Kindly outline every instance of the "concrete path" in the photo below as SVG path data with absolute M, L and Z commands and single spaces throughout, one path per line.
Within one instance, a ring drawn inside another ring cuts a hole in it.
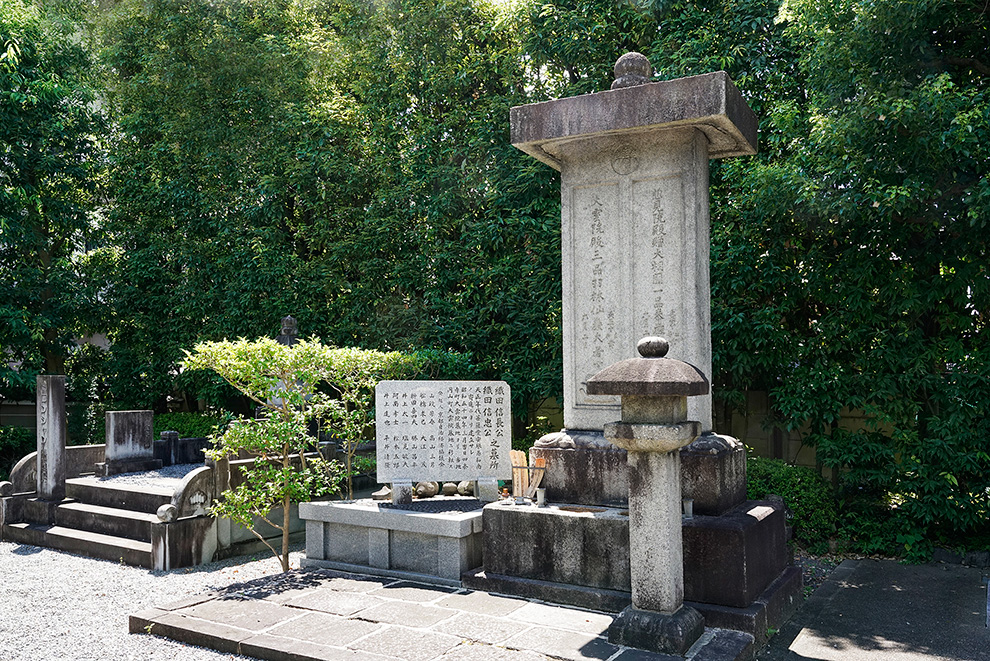
M 903 565 L 893 561 L 860 560 L 843 562 L 775 637 L 759 656 L 759 661 L 990 661 L 990 631 L 987 627 L 988 588 L 982 571 L 958 565 Z
M 128 626 L 133 634 L 149 633 L 224 652 L 282 661 L 331 660 L 368 661 L 539 661 L 547 659 L 622 661 L 676 661 L 674 657 L 613 645 L 606 638 L 612 615 L 486 593 L 320 569 L 305 569 L 256 580 L 220 592 L 208 593 L 131 615 Z M 695 661 L 734 658 L 741 652 L 751 652 L 752 637 L 725 630 L 709 630 L 689 654 Z

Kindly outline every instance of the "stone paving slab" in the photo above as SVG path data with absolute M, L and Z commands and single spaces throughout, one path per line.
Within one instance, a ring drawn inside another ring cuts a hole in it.
M 800 661 L 811 659 L 822 661 L 987 661 L 990 657 L 990 631 L 986 624 L 988 607 L 986 578 L 979 569 L 947 564 L 905 565 L 892 561 L 866 560 L 844 561 L 759 654 L 760 661 Z
M 130 615 L 129 630 L 133 633 L 149 633 L 208 648 L 276 661 L 543 661 L 548 659 L 618 661 L 672 661 L 670 657 L 613 645 L 607 641 L 607 630 L 615 615 L 477 591 L 424 584 L 403 580 L 365 577 L 327 569 L 302 569 L 233 586 L 221 591 L 193 596 L 162 608 L 153 608 Z

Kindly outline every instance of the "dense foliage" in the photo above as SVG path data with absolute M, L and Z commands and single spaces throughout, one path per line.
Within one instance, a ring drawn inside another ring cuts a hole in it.
M 31 429 L 9 426 L 0 426 L 0 481 L 5 481 L 9 478 L 10 472 L 16 463 L 26 455 L 36 450 L 36 439 L 35 434 Z
M 4 56 L 0 59 L 2 132 L 6 154 L 38 154 L 36 138 L 8 136 L 29 126 L 65 127 L 63 147 L 41 160 L 52 184 L 27 202 L 20 183 L 4 180 L 0 269 L 23 286 L 0 306 L 7 327 L 2 347 L 23 366 L 6 372 L 5 396 L 45 365 L 58 370 L 72 332 L 104 330 L 112 348 L 68 357 L 71 390 L 99 407 L 191 408 L 196 399 L 237 409 L 229 387 L 178 367 L 183 351 L 199 341 L 274 334 L 278 318 L 292 312 L 304 330 L 337 345 L 383 350 L 455 350 L 484 377 L 504 378 L 512 385 L 519 432 L 536 422 L 533 405 L 561 390 L 558 178 L 507 144 L 509 106 L 606 89 L 614 60 L 628 49 L 647 54 L 661 79 L 725 69 L 760 117 L 760 155 L 712 163 L 712 321 L 716 394 L 725 408 L 743 407 L 748 389 L 769 392 L 773 425 L 802 432 L 824 465 L 837 469 L 843 533 L 862 549 L 923 553 L 927 544 L 978 538 L 990 521 L 990 457 L 982 442 L 990 430 L 990 360 L 986 331 L 990 284 L 986 257 L 990 170 L 990 33 L 983 0 L 660 0 L 647 4 L 605 0 L 538 0 L 504 4 L 477 0 L 354 2 L 121 0 L 90 12 L 95 40 L 65 40 L 65 23 L 15 0 L 3 0 Z M 37 236 L 43 220 L 66 238 L 46 272 L 43 240 L 16 254 L 11 236 Z M 85 57 L 94 57 L 112 130 L 103 128 L 86 95 Z M 92 224 L 101 142 L 109 145 L 106 216 Z M 27 43 L 51 44 L 30 68 Z M 867 412 L 866 429 L 846 424 L 851 410 Z
M 818 472 L 808 467 L 787 465 L 783 461 L 759 457 L 748 457 L 747 462 L 747 497 L 756 500 L 772 498 L 779 498 L 787 509 L 794 536 L 812 552 L 821 553 L 828 551 L 828 541 L 835 535 L 837 523 L 837 504 L 831 488 Z
M 94 100 L 89 54 L 73 37 L 74 24 L 50 10 L 19 0 L 0 0 L 0 281 L 4 290 L 0 302 L 0 353 L 0 384 L 6 397 L 32 392 L 38 372 L 63 373 L 71 337 L 84 335 L 95 322 L 94 293 L 81 273 L 86 261 L 83 251 L 98 231 L 94 216 L 103 164 L 100 147 L 104 126 Z

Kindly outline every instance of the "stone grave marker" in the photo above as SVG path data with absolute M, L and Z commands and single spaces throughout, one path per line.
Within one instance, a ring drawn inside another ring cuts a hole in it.
M 128 472 L 155 470 L 162 468 L 162 461 L 154 458 L 153 419 L 153 412 L 149 410 L 137 410 L 133 411 L 106 411 L 106 437 L 105 462 L 96 465 L 98 474 L 105 476 Z
M 66 463 L 66 439 L 65 376 L 39 375 L 37 379 L 37 455 L 38 459 L 37 476 L 37 490 L 39 499 L 51 501 L 61 501 L 65 495 Z
M 497 500 L 497 480 L 511 478 L 510 452 L 511 446 L 511 393 L 508 385 L 501 381 L 382 381 L 376 389 L 377 482 L 392 484 L 393 503 L 411 502 L 412 483 L 418 480 L 452 481 L 471 480 L 477 482 L 476 495 L 483 501 Z

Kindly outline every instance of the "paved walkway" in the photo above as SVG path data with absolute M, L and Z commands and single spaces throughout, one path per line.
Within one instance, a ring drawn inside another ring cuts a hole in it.
M 134 633 L 148 632 L 198 646 L 265 659 L 379 661 L 399 659 L 421 661 L 538 661 L 550 658 L 579 660 L 592 659 L 615 661 L 671 661 L 673 657 L 613 645 L 607 641 L 607 629 L 613 619 L 612 615 L 486 593 L 320 569 L 305 569 L 232 587 L 222 593 L 208 593 L 130 616 L 130 630 Z M 728 649 L 737 643 L 738 633 L 714 630 L 707 633 L 707 646 L 697 645 L 696 661 L 701 661 L 721 646 Z
M 774 638 L 759 656 L 759 661 L 990 661 L 990 631 L 987 627 L 988 590 L 983 571 L 958 565 L 904 565 L 891 561 L 861 560 L 843 562 Z
M 264 578 L 131 615 L 131 632 L 149 632 L 191 644 L 264 659 L 378 661 L 399 659 L 421 661 L 536 661 L 543 659 L 630 661 L 670 661 L 674 658 L 611 645 L 606 638 L 611 615 L 486 593 L 312 568 Z M 757 657 L 762 661 L 990 661 L 990 633 L 987 610 L 988 587 L 982 571 L 956 565 L 907 566 L 891 561 L 844 561 Z M 721 636 L 729 643 L 733 632 L 717 631 L 706 647 L 698 645 L 687 654 L 694 661 L 718 661 Z

